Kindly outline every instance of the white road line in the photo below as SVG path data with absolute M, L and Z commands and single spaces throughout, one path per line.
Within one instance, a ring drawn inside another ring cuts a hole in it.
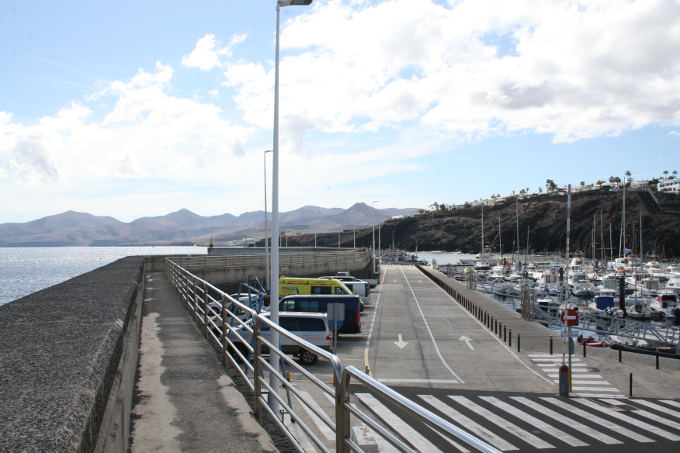
M 660 401 L 673 406 L 680 407 L 680 402 L 673 400 L 660 400 Z
M 673 417 L 680 418 L 680 412 L 669 409 L 668 408 L 658 404 L 656 404 L 650 401 L 639 399 L 632 399 L 631 401 L 637 404 L 641 404 L 650 408 L 661 412 L 665 415 L 672 415 Z
M 468 430 L 476 434 L 502 451 L 509 451 L 518 450 L 518 448 L 472 420 L 438 399 L 432 395 L 417 395 L 427 403 L 444 414 L 452 420 L 461 425 Z
M 364 354 L 364 365 L 368 370 L 368 374 L 372 375 L 368 358 L 369 350 L 370 345 L 375 321 L 379 306 L 382 293 L 382 284 L 384 281 L 388 271 L 389 267 L 386 267 L 383 276 L 382 282 L 379 282 L 380 286 L 374 307 L 374 311 L 366 342 Z
M 463 308 L 459 301 L 449 294 L 441 287 L 438 285 L 434 285 L 437 288 L 449 298 L 458 304 L 464 314 L 470 317 L 471 320 L 480 326 L 502 347 L 523 366 L 530 372 L 539 378 L 552 385 L 549 379 L 546 378 L 528 365 L 525 361 L 520 358 L 516 353 L 491 331 L 487 329 L 481 321 L 475 318 L 473 314 Z
M 352 427 L 352 430 L 356 443 L 361 446 L 364 452 L 378 453 L 399 453 L 399 450 L 384 440 L 369 427 L 362 423 L 361 425 Z
M 577 393 L 571 393 L 572 398 L 573 397 L 592 398 L 626 398 L 626 396 L 622 394 L 609 394 L 576 392 Z
M 535 410 L 540 413 L 568 426 L 580 432 L 606 444 L 621 444 L 622 442 L 614 438 L 587 426 L 575 420 L 565 416 L 536 402 L 523 397 L 512 397 L 510 398 L 521 403 Z
M 573 447 L 579 447 L 588 446 L 588 444 L 551 425 L 537 418 L 502 401 L 495 397 L 485 396 L 481 396 L 480 398 L 502 410 L 511 414 L 543 431 L 544 432 Z
M 577 387 L 572 385 L 572 390 L 575 391 L 589 391 L 610 392 L 619 392 L 619 390 L 613 387 L 606 388 L 599 387 L 581 386 Z
M 307 413 L 308 415 L 315 424 L 321 433 L 328 441 L 333 442 L 335 439 L 335 432 L 325 423 L 320 418 L 315 412 L 303 402 L 295 395 L 296 398 Z M 298 390 L 305 400 L 312 407 L 319 412 L 325 414 L 325 412 L 313 398 L 309 393 L 303 390 Z
M 550 362 L 552 363 L 536 363 L 536 365 L 542 368 L 558 368 L 561 366 L 561 362 L 559 363 L 554 363 Z M 587 364 L 583 363 L 572 363 L 572 367 L 587 367 Z
M 671 427 L 675 429 L 680 430 L 680 423 L 670 420 L 665 417 L 667 414 L 665 410 L 663 416 L 658 415 L 642 409 L 635 409 L 629 412 L 631 412 L 640 416 L 650 419 L 654 421 L 659 421 L 660 417 L 664 417 L 662 422 L 665 427 Z M 602 400 L 610 404 L 619 406 L 628 404 L 620 400 Z
M 531 360 L 537 363 L 540 362 L 562 362 L 562 358 L 560 356 L 559 358 L 555 357 L 553 358 L 532 358 Z M 572 363 L 581 361 L 580 359 L 576 359 L 572 357 Z
M 586 420 L 596 423 L 601 427 L 614 431 L 618 434 L 639 442 L 654 442 L 654 440 L 645 436 L 639 434 L 633 431 L 594 414 L 573 406 L 573 405 L 563 400 L 552 397 L 541 397 L 541 399 L 572 413 Z
M 602 376 L 598 374 L 580 373 L 579 372 L 578 378 L 581 379 L 602 379 Z M 556 373 L 552 374 L 547 374 L 548 377 L 555 378 L 559 378 L 559 373 Z
M 449 398 L 453 400 L 462 406 L 476 413 L 509 433 L 526 442 L 538 449 L 544 449 L 555 448 L 555 446 L 539 438 L 533 434 L 497 415 L 478 405 L 466 397 L 455 395 L 449 395 Z
M 635 418 L 627 416 L 609 408 L 606 408 L 592 401 L 580 398 L 573 399 L 582 404 L 625 422 L 644 429 L 661 437 L 674 441 L 679 441 L 680 437 L 674 434 Z
M 377 380 L 383 383 L 398 384 L 418 383 L 431 384 L 460 384 L 461 382 L 457 380 L 449 380 L 427 379 L 417 379 L 419 378 L 411 379 L 387 378 L 380 378 Z
M 605 385 L 610 386 L 611 384 L 607 381 L 585 380 L 580 380 L 572 379 L 572 385 L 578 384 L 581 385 Z M 553 382 L 555 383 L 559 383 L 559 379 L 554 379 Z
M 320 451 L 318 447 L 310 439 L 305 431 L 300 427 L 299 423 L 286 423 L 285 425 L 288 430 L 292 432 L 294 438 L 302 447 L 306 452 L 311 452 Z
M 410 283 L 403 270 L 401 267 L 401 272 L 411 292 L 417 308 L 428 332 L 434 347 L 435 351 L 447 370 L 453 375 L 455 379 L 459 380 L 461 384 L 465 382 L 453 371 L 453 370 L 444 359 L 440 351 L 434 336 L 425 317 L 419 302 L 410 284 Z
M 360 399 L 363 403 L 374 412 L 395 432 L 405 439 L 417 449 L 421 451 L 432 452 L 440 452 L 442 451 L 433 444 L 417 431 L 405 422 L 370 394 L 366 393 L 358 393 L 354 395 Z

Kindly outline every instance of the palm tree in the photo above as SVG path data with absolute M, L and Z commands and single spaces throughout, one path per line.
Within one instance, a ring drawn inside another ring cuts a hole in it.
M 664 175 L 664 179 L 667 179 L 667 176 L 669 172 L 666 170 L 664 170 L 663 173 Z
M 672 173 L 673 176 L 672 177 L 673 179 L 677 178 L 678 171 L 676 170 L 675 169 Z

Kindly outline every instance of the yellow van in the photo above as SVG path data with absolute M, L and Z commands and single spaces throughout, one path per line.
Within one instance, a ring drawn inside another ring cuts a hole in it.
M 352 293 L 341 281 L 333 279 L 319 278 L 307 278 L 281 277 L 279 280 L 279 293 L 280 297 L 299 294 L 302 295 L 351 295 Z

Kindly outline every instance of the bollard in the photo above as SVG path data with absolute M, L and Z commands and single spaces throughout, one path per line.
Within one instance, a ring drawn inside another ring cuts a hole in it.
M 549 347 L 550 355 L 553 355 L 553 339 L 552 334 L 549 338 Z
M 559 369 L 559 392 L 560 396 L 567 397 L 569 396 L 569 367 L 563 363 Z
M 507 340 L 507 326 L 504 325 L 503 328 L 503 339 L 505 343 Z
M 513 330 L 509 329 L 508 339 L 508 343 L 509 347 L 512 347 L 512 331 Z
M 583 344 L 583 356 L 585 359 L 586 355 L 586 343 L 584 339 Z
M 521 336 L 519 332 L 517 335 L 517 351 L 520 352 L 520 348 Z
M 656 368 L 658 371 L 659 367 L 659 348 L 657 348 L 656 351 Z
M 499 321 L 495 320 L 494 325 L 494 334 L 497 334 L 498 328 L 498 322 Z
M 634 373 L 630 372 L 629 377 L 629 397 L 632 398 L 633 394 L 633 374 Z
M 618 351 L 618 361 L 621 362 L 622 362 L 622 351 L 620 348 Z

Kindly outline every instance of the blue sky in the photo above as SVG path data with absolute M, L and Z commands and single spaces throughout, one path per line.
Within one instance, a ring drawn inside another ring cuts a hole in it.
M 428 207 L 432 202 L 461 203 L 528 187 L 535 192 L 549 177 L 561 185 L 590 182 L 631 171 L 634 178 L 647 179 L 680 168 L 680 4 L 677 0 L 549 2 L 486 0 L 315 0 L 312 6 L 281 9 L 281 211 L 292 210 L 307 204 L 345 208 L 360 200 L 381 207 Z M 204 216 L 263 209 L 263 151 L 272 147 L 275 2 L 271 0 L 182 2 L 178 1 L 119 2 L 96 5 L 86 1 L 3 1 L 0 7 L 0 188 L 3 195 L 0 222 L 22 222 L 71 209 L 126 220 L 188 208 Z

